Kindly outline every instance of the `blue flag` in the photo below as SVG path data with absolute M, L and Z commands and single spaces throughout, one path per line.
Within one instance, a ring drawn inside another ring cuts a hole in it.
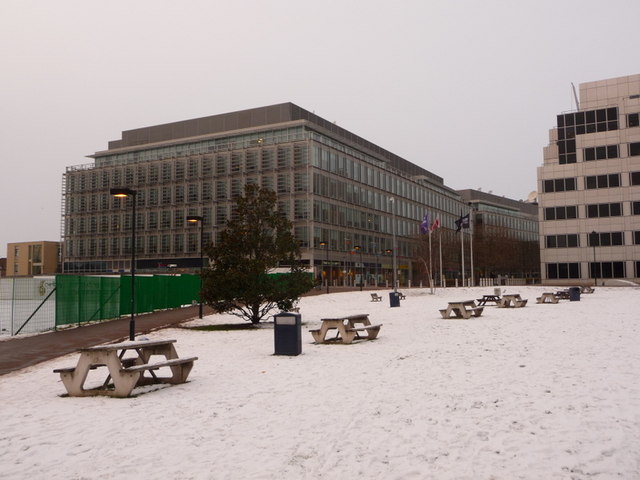
M 420 232 L 421 234 L 425 234 L 429 233 L 429 229 L 430 225 L 429 221 L 429 217 L 428 213 L 425 213 L 423 220 L 420 225 Z
M 455 232 L 459 232 L 462 228 L 469 228 L 470 226 L 469 222 L 470 222 L 469 214 L 462 216 L 457 220 L 455 222 L 457 228 Z

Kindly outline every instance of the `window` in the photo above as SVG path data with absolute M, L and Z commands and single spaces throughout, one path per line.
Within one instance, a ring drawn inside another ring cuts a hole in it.
M 636 127 L 640 126 L 640 114 L 638 113 L 627 114 L 627 125 L 629 128 Z
M 547 264 L 547 279 L 559 279 L 576 278 L 580 278 L 580 267 L 579 263 L 559 263 L 555 264 Z
M 625 278 L 625 262 L 599 262 L 593 263 L 593 261 L 590 265 L 590 276 L 594 278 Z
M 638 172 L 631 172 L 630 175 L 630 185 L 640 185 L 640 171 Z
M 607 175 L 590 176 L 585 177 L 585 189 L 609 188 L 620 187 L 620 174 L 611 174 Z
M 587 218 L 602 218 L 607 217 L 622 216 L 622 208 L 621 203 L 607 203 L 605 204 L 591 204 L 587 205 Z
M 611 145 L 601 146 L 586 148 L 583 151 L 583 155 L 584 161 L 602 160 L 615 158 L 619 158 L 619 147 L 616 143 L 615 145 Z
M 544 180 L 543 184 L 543 188 L 545 193 L 556 192 L 568 191 L 572 191 L 576 190 L 576 178 L 562 178 L 556 179 Z
M 636 201 L 632 202 L 632 214 L 635 215 L 640 215 L 640 201 Z
M 636 142 L 634 143 L 630 143 L 629 146 L 629 156 L 636 156 L 640 155 L 640 142 Z
M 573 219 L 577 218 L 577 206 L 562 206 L 560 207 L 549 207 L 545 208 L 545 220 L 556 220 Z
M 623 232 L 601 232 L 595 234 L 591 233 L 587 235 L 588 241 L 589 246 L 619 246 L 624 244 L 624 236 Z
M 640 231 L 634 231 L 633 234 L 633 241 L 635 245 L 640 245 Z
M 546 248 L 571 248 L 579 246 L 578 235 L 576 234 L 565 234 L 563 235 L 554 235 L 546 236 L 545 240 Z

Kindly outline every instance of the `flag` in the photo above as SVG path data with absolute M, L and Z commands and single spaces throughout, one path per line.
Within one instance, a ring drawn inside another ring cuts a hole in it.
M 428 213 L 425 213 L 423 220 L 420 225 L 420 232 L 421 234 L 425 234 L 429 233 L 429 217 Z
M 436 218 L 432 223 L 430 227 L 430 231 L 434 231 L 439 228 L 440 224 L 440 222 L 438 218 Z
M 455 223 L 457 227 L 456 232 L 458 232 L 463 228 L 469 228 L 469 223 L 470 219 L 469 218 L 469 214 L 462 216 L 457 220 L 456 219 Z

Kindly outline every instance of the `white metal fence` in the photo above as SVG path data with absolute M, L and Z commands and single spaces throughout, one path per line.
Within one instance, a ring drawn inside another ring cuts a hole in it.
M 54 329 L 55 325 L 55 277 L 37 277 L 33 278 L 6 278 L 0 279 L 0 335 L 13 335 L 29 333 L 36 333 Z

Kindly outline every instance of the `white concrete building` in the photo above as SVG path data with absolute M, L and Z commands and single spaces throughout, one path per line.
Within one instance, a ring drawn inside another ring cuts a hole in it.
M 538 170 L 538 195 L 540 226 L 541 272 L 543 283 L 566 284 L 594 283 L 614 284 L 640 280 L 640 74 L 579 84 L 578 110 L 557 115 L 557 126 L 550 131 L 549 145 L 544 149 L 544 163 Z

